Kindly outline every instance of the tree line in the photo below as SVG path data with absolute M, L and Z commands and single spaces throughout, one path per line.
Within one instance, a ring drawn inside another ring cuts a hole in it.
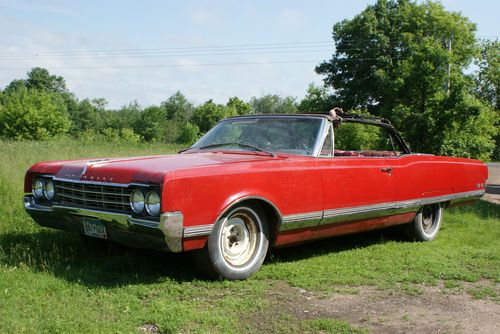
M 34 68 L 27 73 L 27 78 L 14 80 L 0 92 L 0 137 L 18 139 L 44 140 L 60 136 L 70 136 L 87 140 L 112 140 L 160 142 L 191 144 L 224 117 L 256 113 L 304 113 L 330 110 L 334 106 L 387 118 L 399 129 L 415 151 L 447 155 L 500 160 L 499 138 L 500 82 L 500 42 L 475 38 L 476 26 L 460 13 L 446 11 L 441 4 L 433 2 L 418 3 L 408 0 L 379 0 L 351 19 L 342 21 L 333 25 L 332 36 L 336 48 L 332 58 L 319 64 L 314 70 L 324 78 L 324 86 L 310 85 L 304 98 L 299 100 L 293 97 L 268 94 L 245 101 L 233 96 L 223 105 L 212 100 L 196 105 L 180 92 L 176 92 L 158 105 L 142 107 L 135 101 L 117 110 L 108 109 L 105 98 L 78 100 L 66 87 L 64 78 L 50 74 L 45 68 Z
M 197 106 L 178 90 L 158 105 L 142 107 L 135 101 L 116 110 L 107 108 L 107 101 L 103 98 L 78 100 L 67 88 L 63 77 L 50 74 L 48 70 L 43 68 L 33 68 L 27 74 L 27 78 L 14 80 L 0 92 L 0 136 L 9 139 L 45 140 L 56 137 L 67 136 L 89 140 L 122 140 L 134 142 L 142 141 L 187 144 L 192 143 L 222 119 L 228 117 L 253 113 L 296 113 L 300 111 L 306 111 L 295 98 L 269 94 L 259 97 L 253 97 L 248 103 L 237 97 L 232 97 L 224 104 L 216 103 L 211 99 Z

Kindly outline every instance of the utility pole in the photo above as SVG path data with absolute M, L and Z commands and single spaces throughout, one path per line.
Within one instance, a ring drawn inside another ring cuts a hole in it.
M 449 52 L 447 71 L 447 81 L 445 85 L 445 89 L 447 94 L 449 94 L 450 88 L 450 84 L 451 84 L 450 80 L 451 72 L 451 61 L 452 43 L 452 38 L 449 38 L 447 42 L 448 54 Z

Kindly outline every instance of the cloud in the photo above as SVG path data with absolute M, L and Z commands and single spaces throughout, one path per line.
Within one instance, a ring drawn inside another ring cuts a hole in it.
M 104 97 L 109 103 L 109 108 L 118 108 L 136 99 L 143 106 L 161 103 L 178 89 L 196 103 L 202 103 L 210 98 L 219 103 L 225 103 L 230 96 L 237 96 L 246 99 L 266 93 L 282 93 L 288 95 L 303 96 L 308 83 L 318 78 L 313 71 L 314 64 L 251 64 L 229 65 L 234 63 L 261 62 L 283 60 L 283 54 L 261 56 L 257 55 L 196 56 L 160 57 L 132 57 L 124 54 L 119 57 L 104 57 L 93 50 L 134 49 L 142 48 L 126 35 L 104 31 L 96 35 L 54 29 L 46 25 L 0 13 L 0 30 L 9 32 L 0 39 L 0 69 L 0 89 L 15 79 L 24 78 L 29 69 L 36 66 L 45 67 L 53 74 L 60 75 L 65 78 L 68 87 L 79 99 Z M 178 34 L 164 35 L 164 47 L 170 47 L 196 45 L 200 46 L 207 45 L 204 33 L 183 31 Z M 194 15 L 193 20 L 207 24 L 222 17 L 216 8 L 204 12 L 204 16 Z M 61 53 L 61 49 L 80 52 L 80 56 L 70 56 Z M 20 55 L 10 59 L 3 57 L 7 51 Z M 291 20 L 292 12 L 285 12 L 284 16 Z M 227 64 L 225 65 L 207 65 L 205 64 Z M 157 67 L 154 65 L 174 65 Z
M 220 24 L 223 19 L 222 13 L 215 3 L 211 2 L 201 2 L 187 7 L 187 14 L 190 20 L 193 24 L 200 25 L 210 26 Z
M 176 61 L 176 65 L 178 65 L 182 67 L 192 68 L 200 64 L 199 62 L 188 58 L 178 58 Z
M 59 0 L 52 0 L 30 1 L 23 1 L 23 2 L 12 0 L 0 0 L 0 7 L 21 11 L 27 11 L 43 13 L 66 14 L 69 12 L 64 6 L 64 2 Z
M 303 27 L 306 25 L 308 20 L 306 15 L 302 12 L 298 10 L 287 8 L 286 8 L 281 11 L 279 21 L 281 26 L 288 29 L 295 29 Z

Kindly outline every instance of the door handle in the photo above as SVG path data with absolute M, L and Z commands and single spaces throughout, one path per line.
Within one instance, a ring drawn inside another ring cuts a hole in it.
M 386 173 L 391 174 L 392 172 L 392 168 L 388 167 L 390 168 L 381 168 L 380 171 Z

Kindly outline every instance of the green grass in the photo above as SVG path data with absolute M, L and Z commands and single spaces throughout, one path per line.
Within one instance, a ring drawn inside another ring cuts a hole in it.
M 500 206 L 481 201 L 471 206 L 446 211 L 442 230 L 436 242 L 426 243 L 405 242 L 394 231 L 388 230 L 330 239 L 273 251 L 257 274 L 246 282 L 206 281 L 198 276 L 190 256 L 186 254 L 167 254 L 144 250 L 126 249 L 120 252 L 107 249 L 86 251 L 76 235 L 39 227 L 25 214 L 22 204 L 24 171 L 33 163 L 42 160 L 174 153 L 178 146 L 104 143 L 88 145 L 77 141 L 66 140 L 57 142 L 0 142 L 0 333 L 43 332 L 47 333 L 88 332 L 138 333 L 140 327 L 148 324 L 164 333 L 272 332 L 281 333 L 356 333 L 360 331 L 346 323 L 326 316 L 306 317 L 295 314 L 288 301 L 274 300 L 271 294 L 280 286 L 292 286 L 323 294 L 344 292 L 356 294 L 359 286 L 367 285 L 400 290 L 411 295 L 420 295 L 423 286 L 444 282 L 444 288 L 458 287 L 463 282 L 477 282 L 482 279 L 500 283 Z M 474 298 L 499 298 L 491 287 L 474 287 L 467 290 Z
M 389 230 L 330 239 L 294 247 L 292 252 L 288 249 L 279 250 L 267 264 L 266 268 L 259 275 L 271 279 L 280 279 L 284 277 L 292 285 L 315 290 L 330 290 L 332 285 L 361 285 L 368 284 L 383 287 L 391 287 L 401 283 L 403 288 L 409 284 L 436 284 L 440 281 L 458 281 L 475 282 L 482 278 L 490 279 L 495 282 L 500 282 L 500 206 L 479 200 L 474 206 L 460 207 L 445 211 L 444 222 L 438 238 L 430 243 L 407 242 L 401 239 L 395 231 Z M 416 286 L 411 293 L 419 293 Z M 310 277 L 314 272 L 314 280 Z

